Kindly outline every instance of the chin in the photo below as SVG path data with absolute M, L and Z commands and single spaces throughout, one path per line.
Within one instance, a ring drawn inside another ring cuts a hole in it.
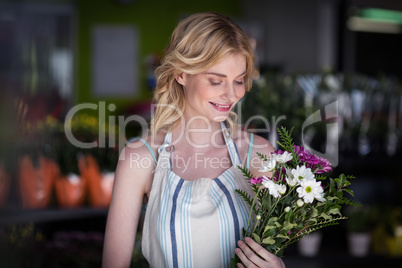
M 228 116 L 226 116 L 220 115 L 222 116 L 218 116 L 214 117 L 212 121 L 217 122 L 222 122 L 226 120 L 227 120 Z

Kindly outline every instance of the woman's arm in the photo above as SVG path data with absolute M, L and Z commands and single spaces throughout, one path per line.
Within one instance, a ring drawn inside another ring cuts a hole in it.
M 149 193 L 153 179 L 153 175 L 152 170 L 156 167 L 153 165 L 141 166 L 140 163 L 155 163 L 149 151 L 145 147 L 138 144 L 138 148 L 134 149 L 129 146 L 125 147 L 121 152 L 116 170 L 112 196 L 111 202 L 108 213 L 104 243 L 102 268 L 110 268 L 129 267 L 131 260 L 140 214 L 143 203 L 144 194 Z M 149 161 L 138 161 L 147 157 Z

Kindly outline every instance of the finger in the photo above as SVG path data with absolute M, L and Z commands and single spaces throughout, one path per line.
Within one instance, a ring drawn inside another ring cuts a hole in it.
M 246 236 L 245 240 L 247 244 L 252 250 L 253 256 L 249 256 L 249 259 L 253 262 L 259 266 L 266 265 L 268 262 L 268 264 L 273 266 L 274 267 L 280 267 L 284 266 L 282 260 L 275 255 L 271 253 L 257 243 L 252 239 Z
M 252 263 L 244 253 L 242 249 L 240 248 L 236 248 L 235 252 L 236 254 L 244 265 L 247 267 L 258 267 L 253 263 Z M 241 243 L 242 248 L 244 246 L 248 248 L 244 242 L 240 241 L 239 242 L 239 247 Z M 237 267 L 244 267 L 241 263 L 240 265 L 242 265 Z
M 244 266 L 240 263 L 238 263 L 237 266 L 239 268 L 244 268 Z
M 246 237 L 245 240 L 245 242 L 249 245 L 252 250 L 264 259 L 267 260 L 271 260 L 274 255 L 270 253 L 264 248 L 252 239 L 250 237 Z

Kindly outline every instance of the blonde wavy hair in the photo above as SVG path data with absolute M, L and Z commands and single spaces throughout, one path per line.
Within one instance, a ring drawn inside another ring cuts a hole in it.
M 156 105 L 156 110 L 153 118 L 151 122 L 151 133 L 154 135 L 160 131 L 167 132 L 178 124 L 183 112 L 185 108 L 185 101 L 184 92 L 181 85 L 176 81 L 175 77 L 181 73 L 196 74 L 201 73 L 209 69 L 226 56 L 230 54 L 240 54 L 245 56 L 246 62 L 246 72 L 244 80 L 246 91 L 250 90 L 253 78 L 257 73 L 254 64 L 254 54 L 248 38 L 241 28 L 229 18 L 220 14 L 210 12 L 194 14 L 179 22 L 172 34 L 170 42 L 165 51 L 165 54 L 160 66 L 155 70 L 156 82 L 156 86 L 153 100 Z M 232 134 L 237 130 L 237 114 L 231 111 L 227 121 Z

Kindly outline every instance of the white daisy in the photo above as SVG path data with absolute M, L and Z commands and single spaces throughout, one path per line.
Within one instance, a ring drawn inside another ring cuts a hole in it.
M 286 151 L 282 154 L 272 154 L 271 157 L 275 159 L 278 163 L 285 163 L 289 161 L 293 158 L 292 154 L 287 151 Z
M 313 173 L 310 168 L 306 168 L 303 164 L 303 166 L 298 166 L 295 170 L 294 168 L 291 172 L 294 178 L 298 180 L 299 182 L 303 180 L 315 180 L 314 174 Z
M 324 195 L 323 189 L 321 186 L 321 182 L 317 182 L 316 180 L 302 180 L 300 181 L 300 185 L 301 186 L 296 189 L 298 193 L 300 198 L 303 198 L 304 202 L 309 203 L 311 203 L 316 199 L 321 202 L 325 202 L 325 198 L 323 198 L 323 193 Z
M 270 158 L 266 161 L 264 161 L 262 167 L 258 170 L 261 172 L 270 172 L 274 171 L 274 170 L 276 166 L 276 160 L 274 158 Z
M 293 186 L 297 185 L 299 181 L 293 176 L 293 170 L 295 169 L 292 169 L 285 167 L 286 173 L 286 182 L 287 182 L 289 186 Z
M 277 184 L 273 181 L 269 179 L 265 176 L 264 177 L 263 175 L 264 179 L 262 183 L 264 187 L 268 189 L 270 195 L 271 195 L 276 198 L 277 198 L 282 194 L 286 192 L 286 185 Z

